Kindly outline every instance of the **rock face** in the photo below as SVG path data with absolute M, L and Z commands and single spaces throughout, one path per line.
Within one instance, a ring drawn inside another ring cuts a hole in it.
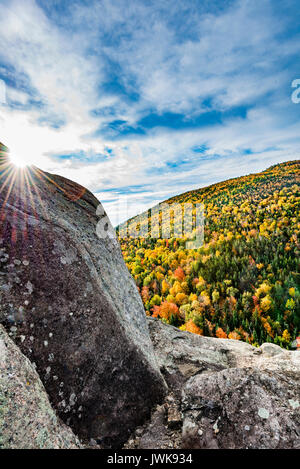
M 299 377 L 267 370 L 261 370 L 254 368 L 234 368 L 207 375 L 198 375 L 188 381 L 183 391 L 182 410 L 184 415 L 182 439 L 182 448 L 234 449 L 243 448 L 276 449 L 300 448 L 300 386 Z
M 18 348 L 8 336 L 3 327 L 0 324 L 0 449 L 72 449 L 81 448 L 81 444 L 69 428 L 59 421 L 49 402 L 45 389 L 36 371 L 28 359 L 22 354 Z
M 300 448 L 300 353 L 286 351 L 273 344 L 264 344 L 258 349 L 239 341 L 211 338 L 194 335 L 163 324 L 159 321 L 149 318 L 150 333 L 161 370 L 169 386 L 169 394 L 162 405 L 156 408 L 149 422 L 137 430 L 125 447 L 130 448 L 184 448 L 188 449 L 217 448 L 227 449 L 234 448 Z M 176 423 L 177 428 L 174 428 L 174 415 Z
M 127 439 L 130 432 L 148 416 L 152 406 L 161 400 L 165 392 L 165 384 L 156 362 L 148 331 L 143 306 L 135 285 L 124 263 L 117 240 L 112 236 L 109 222 L 100 204 L 93 195 L 82 187 L 61 177 L 48 174 L 34 168 L 17 171 L 2 154 L 2 165 L 0 169 L 0 214 L 1 218 L 0 235 L 0 320 L 24 355 L 34 363 L 50 398 L 51 403 L 61 417 L 81 438 L 88 439 L 93 438 L 104 447 L 118 446 Z

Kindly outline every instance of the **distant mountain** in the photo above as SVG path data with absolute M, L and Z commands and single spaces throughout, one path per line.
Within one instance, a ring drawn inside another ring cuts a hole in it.
M 203 188 L 187 192 L 167 200 L 167 204 L 203 203 L 205 207 L 205 228 L 204 245 L 196 250 L 186 250 L 186 238 L 154 239 L 149 237 L 120 239 L 122 250 L 126 263 L 138 286 L 147 314 L 189 331 L 205 335 L 243 340 L 255 345 L 270 341 L 288 348 L 299 333 L 300 323 L 300 286 L 299 263 L 300 244 L 299 237 L 300 226 L 299 211 L 300 195 L 299 191 L 300 173 L 300 160 L 275 165 L 262 172 L 229 180 Z M 140 218 L 142 224 L 147 221 L 149 211 Z M 176 214 L 171 223 L 177 223 Z

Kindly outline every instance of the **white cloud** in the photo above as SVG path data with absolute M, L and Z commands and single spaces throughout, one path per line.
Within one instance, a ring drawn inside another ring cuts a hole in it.
M 0 106 L 0 138 L 16 154 L 29 159 L 43 169 L 63 175 L 84 185 L 100 196 L 112 218 L 116 218 L 116 202 L 119 190 L 131 186 L 130 215 L 172 195 L 231 177 L 263 169 L 276 162 L 299 158 L 299 109 L 290 102 L 289 88 L 293 78 L 290 64 L 298 49 L 299 43 L 283 33 L 287 27 L 286 19 L 276 16 L 272 3 L 267 0 L 240 0 L 221 11 L 197 9 L 189 1 L 181 12 L 180 3 L 166 1 L 159 8 L 147 2 L 133 1 L 128 5 L 123 0 L 90 2 L 88 6 L 76 1 L 66 15 L 60 14 L 55 22 L 32 0 L 3 1 L 0 11 L 0 61 L 4 64 L 0 71 L 10 84 L 7 89 L 8 105 Z M 188 118 L 206 112 L 210 108 L 220 111 L 230 110 L 233 106 L 249 106 L 246 119 L 228 115 L 224 122 L 204 127 L 179 129 L 157 128 L 149 129 L 146 136 L 136 135 L 118 140 L 92 136 L 98 128 L 113 119 L 122 120 L 133 126 L 149 113 L 182 113 Z M 114 72 L 120 84 L 130 96 L 107 91 L 105 85 Z M 54 155 L 76 154 L 103 155 L 98 161 L 81 158 L 58 159 Z M 194 153 L 191 148 L 204 144 L 208 149 L 204 155 Z M 95 109 L 109 110 L 97 116 L 90 114 Z M 169 164 L 189 160 L 175 169 Z M 137 93 L 139 100 L 130 99 L 131 93 Z M 243 156 L 246 149 L 256 153 Z M 40 106 L 33 105 L 32 99 L 41 102 Z M 107 189 L 117 192 L 111 195 Z

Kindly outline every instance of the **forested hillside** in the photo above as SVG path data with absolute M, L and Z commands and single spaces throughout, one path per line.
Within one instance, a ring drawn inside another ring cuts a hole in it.
M 208 336 L 243 340 L 255 345 L 265 342 L 273 342 L 287 348 L 299 333 L 300 326 L 299 233 L 300 229 L 299 204 L 300 161 L 291 161 L 273 166 L 264 172 L 234 179 L 182 194 L 167 201 L 167 203 L 202 202 L 205 207 L 205 241 L 203 246 L 196 250 L 186 250 L 185 239 L 126 238 L 120 240 L 125 261 L 139 289 L 147 313 L 184 330 Z

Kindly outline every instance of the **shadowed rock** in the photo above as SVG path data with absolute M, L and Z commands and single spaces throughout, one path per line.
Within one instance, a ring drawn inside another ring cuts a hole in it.
M 0 324 L 0 448 L 5 449 L 74 449 L 82 447 L 78 439 L 67 426 L 60 422 L 50 404 L 44 387 L 36 371 L 30 362 L 8 336 L 3 327 Z
M 124 263 L 118 243 L 104 211 L 95 197 L 84 188 L 66 179 L 43 172 L 36 168 L 29 168 L 18 171 L 3 158 L 0 170 L 0 214 L 1 218 L 0 237 L 0 320 L 25 355 L 35 364 L 52 403 L 62 419 L 80 436 L 87 439 L 93 438 L 105 447 L 116 446 L 126 439 L 131 431 L 147 417 L 152 406 L 161 400 L 165 391 L 165 384 L 156 363 L 141 300 L 134 283 Z M 100 240 L 95 231 L 105 236 Z

